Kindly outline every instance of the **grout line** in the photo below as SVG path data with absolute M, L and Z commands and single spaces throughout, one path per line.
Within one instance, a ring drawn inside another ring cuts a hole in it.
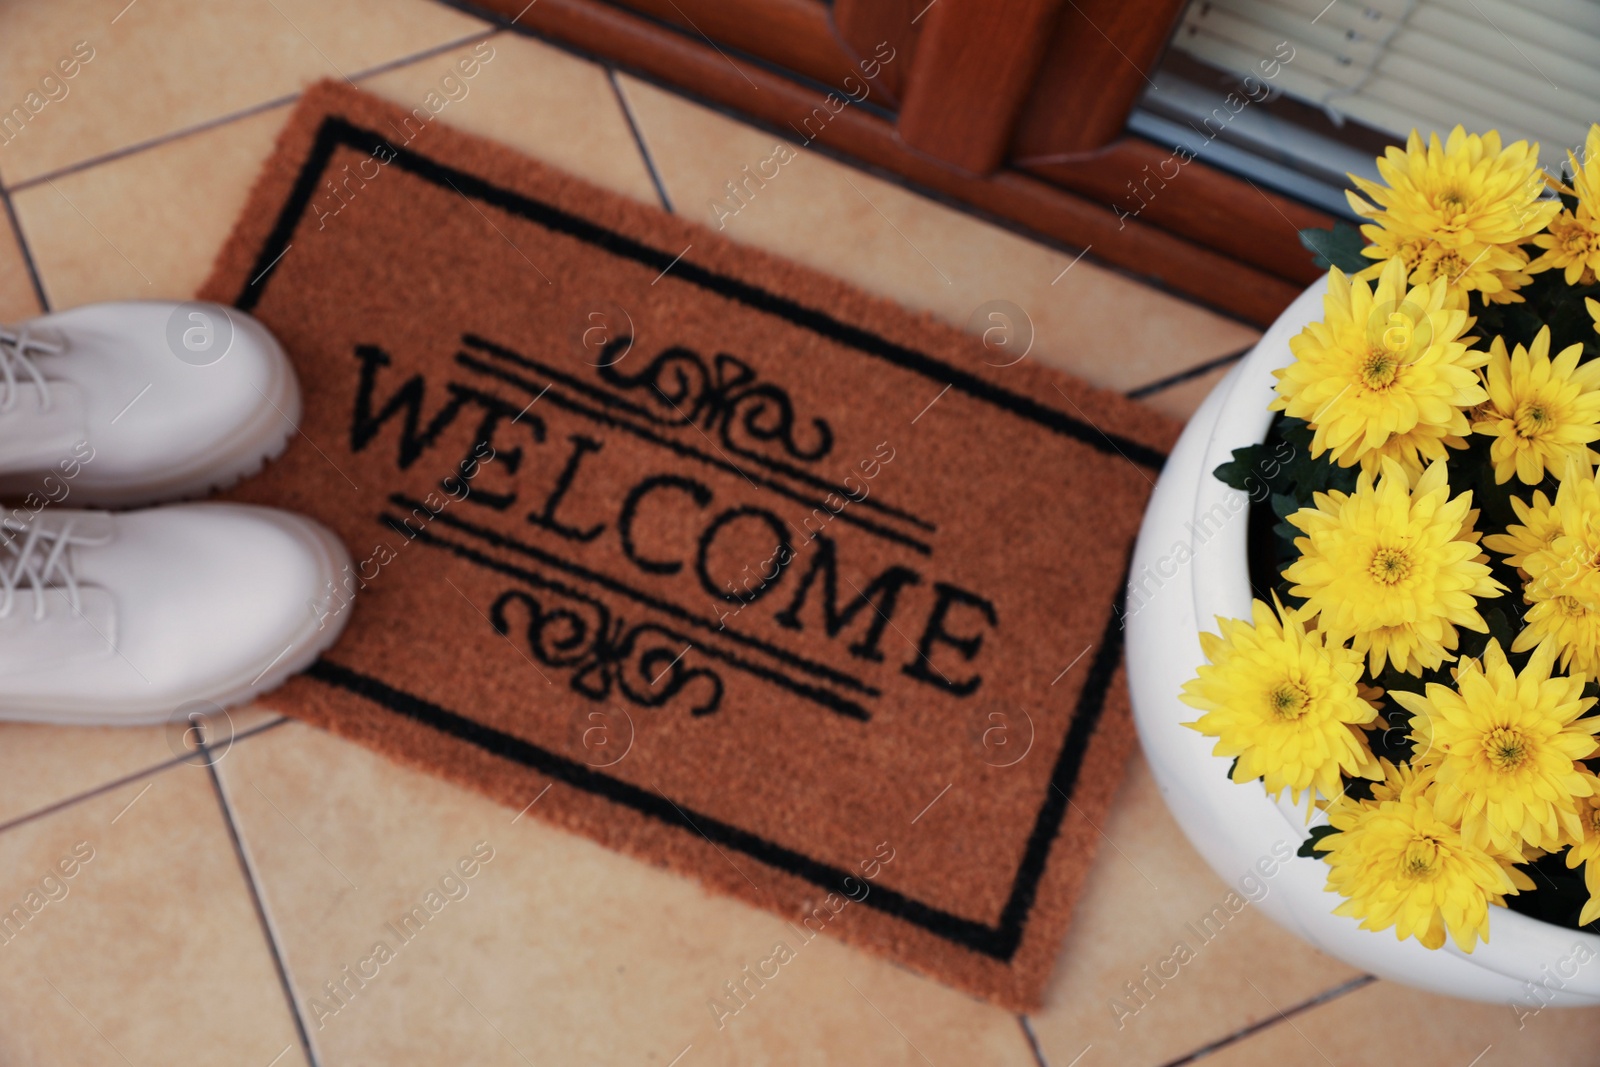
M 234 122 L 239 121 L 293 102 L 300 94 L 296 93 L 273 99 L 230 113 L 75 162 L 45 173 L 21 180 L 7 189 L 9 193 L 21 192 L 54 179 L 71 175 L 105 163 L 111 162 Z
M 294 720 L 287 716 L 279 713 L 279 718 L 235 735 L 230 743 L 236 743 L 242 740 L 253 737 L 288 724 Z
M 41 313 L 49 313 L 52 309 L 44 288 L 31 248 L 23 231 L 9 195 L 4 189 L 0 187 L 0 200 L 23 258 Z
M 149 766 L 85 791 L 54 802 L 0 824 L 0 833 L 46 817 L 124 786 L 169 770 L 192 759 L 193 752 Z M 233 736 L 232 742 L 237 742 L 283 725 L 292 720 L 283 717 Z
M 95 156 L 20 181 L 5 188 L 6 192 L 19 192 L 61 177 L 73 174 L 260 114 L 295 102 L 303 95 L 303 91 L 288 94 Z M 367 79 L 463 46 L 497 36 L 500 30 L 492 28 L 356 72 L 349 80 Z
M 743 126 L 777 136 L 793 144 L 793 129 L 786 130 L 665 80 L 641 68 L 587 50 L 493 12 L 479 8 L 469 0 L 433 0 L 440 5 L 478 17 L 519 35 L 535 39 L 561 52 L 610 69 L 616 69 L 687 102 L 715 112 Z M 917 183 L 903 175 L 849 155 L 813 139 L 795 147 L 810 150 L 855 171 L 872 176 L 970 218 L 988 224 L 1040 246 L 1071 256 L 1088 250 L 1046 234 L 1013 219 L 1007 218 Z M 1265 327 L 1240 315 L 1177 290 L 1161 276 L 1140 274 L 1131 269 L 1096 257 L 1090 261 L 1097 268 L 1182 303 L 1260 332 Z M 834 87 L 782 69 L 741 51 L 735 53 L 740 60 L 813 90 L 831 91 Z M 679 28 L 630 8 L 626 13 L 688 36 Z M 853 106 L 891 120 L 894 112 L 865 103 Z M 1019 171 L 1007 171 L 1035 181 L 1041 181 Z
M 175 757 L 168 760 L 155 764 L 70 797 L 49 804 L 43 807 L 0 824 L 0 833 L 38 820 L 80 803 L 97 797 L 116 789 L 168 770 L 185 762 L 189 757 Z
M 1256 341 L 1237 351 L 1214 358 L 1126 392 L 1125 396 L 1131 399 L 1141 399 L 1198 377 L 1239 360 L 1255 348 Z
M 606 72 L 652 181 L 665 211 L 669 214 L 675 214 L 675 211 L 631 105 L 618 80 L 616 70 L 613 66 L 607 65 Z
M 310 1067 L 319 1067 L 319 1061 L 298 1001 L 295 995 L 277 932 L 268 914 L 254 867 L 245 848 L 232 806 L 214 762 L 208 761 L 205 765 L 210 775 L 216 797 L 238 861 L 251 895 L 253 904 L 276 969 L 282 990 L 295 1025 L 300 1044 Z M 207 749 L 203 742 L 200 748 Z
M 1028 1042 L 1034 1057 L 1039 1067 L 1050 1067 L 1029 1019 L 1026 1014 L 1019 1013 L 1016 1017 L 1023 1032 Z
M 1161 1067 L 1184 1067 L 1281 1022 L 1286 1022 L 1292 1017 L 1356 991 L 1379 980 L 1374 975 L 1364 974 L 1244 1028 L 1163 1065 Z

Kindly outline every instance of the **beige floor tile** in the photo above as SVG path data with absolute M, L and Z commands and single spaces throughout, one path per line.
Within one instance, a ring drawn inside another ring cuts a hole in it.
M 723 231 L 733 239 L 765 248 L 977 333 L 991 330 L 991 362 L 1003 366 L 1020 357 L 1032 332 L 1031 357 L 1072 371 L 1098 384 L 1125 391 L 1251 343 L 1254 330 L 1085 261 L 1044 247 L 807 150 L 787 161 L 775 151 L 780 140 L 636 79 L 619 78 L 676 212 Z M 742 208 L 728 193 L 729 182 L 745 186 Z M 777 175 L 760 185 L 762 173 Z
M 1141 398 L 1142 402 L 1176 419 L 1187 421 L 1214 387 L 1233 368 L 1231 363 Z
M 41 311 L 26 264 L 23 252 L 8 221 L 0 213 L 0 322 L 15 322 L 36 315 Z
M 787 924 L 764 912 L 707 894 L 691 881 L 626 858 L 297 723 L 248 739 L 218 765 L 254 864 L 319 1056 L 324 1064 L 543 1063 L 669 1064 L 690 1045 L 687 1065 L 845 1063 L 898 1064 L 1033 1064 L 1024 1035 L 1015 1017 L 824 937 L 802 944 Z M 788 942 L 794 956 L 718 1030 L 709 1003 L 745 968 L 769 957 L 777 940 Z M 433 915 L 403 942 L 390 926 L 443 887 Z M 476 848 L 487 857 L 470 879 L 444 880 Z M 347 983 L 342 1003 L 328 995 L 329 983 Z M 387 940 L 393 958 L 380 963 L 373 950 Z
M 17 191 L 13 196 L 14 209 L 33 253 L 48 300 L 57 309 L 103 300 L 189 297 L 207 277 L 213 258 L 230 231 L 288 113 L 286 105 Z
M 1219 1050 L 1204 1060 L 1205 1067 L 1265 1067 L 1282 1064 L 1330 1064 L 1334 1067 L 1366 1067 L 1371 1064 L 1436 1064 L 1451 1067 L 1522 1067 L 1529 1064 L 1595 1064 L 1600 1043 L 1600 1009 L 1550 1009 L 1522 1017 L 1509 1005 L 1486 1005 L 1426 994 L 1389 982 L 1378 982 L 1293 1016 L 1288 1024 L 1281 1023 Z M 1283 1007 L 1289 1006 L 1267 984 L 1257 983 Z M 1248 993 L 1261 1004 L 1260 994 Z
M 223 718 L 206 726 L 206 737 L 216 748 L 208 758 L 198 753 L 186 722 L 156 727 L 73 727 L 10 723 L 0 725 L 0 826 L 182 757 L 197 766 L 205 759 L 226 759 L 234 738 L 266 726 L 283 718 L 267 702 L 229 710 Z
M 21 106 L 34 115 L 0 139 L 0 174 L 7 186 L 296 92 L 317 78 L 347 76 L 486 30 L 484 23 L 431 0 L 231 0 L 227 3 L 193 0 L 55 0 L 51 3 L 0 4 L 0 113 Z M 70 79 L 61 79 L 57 63 L 73 61 L 75 47 L 81 60 Z
M 290 1011 L 207 771 L 180 766 L 0 834 L 0 907 L 22 906 L 31 917 L 6 932 L 0 944 L 0 1063 L 98 1065 L 185 1063 L 269 1064 L 304 1064 Z
M 1139 1067 L 1163 1064 L 1275 1014 L 1251 989 L 1251 981 L 1287 1004 L 1306 1000 L 1360 973 L 1296 940 L 1247 904 L 1225 921 L 1202 922 L 1219 905 L 1228 916 L 1228 898 L 1233 889 L 1214 874 L 1183 837 L 1164 804 L 1142 756 L 1136 756 L 1103 830 L 1106 835 L 1064 946 L 1045 1009 L 1031 1018 L 1048 1063 L 1067 1064 L 1092 1044 L 1092 1063 Z M 1174 962 L 1175 947 L 1181 940 L 1193 955 L 1187 962 Z M 1269 879 L 1254 883 L 1256 899 L 1273 888 Z M 1144 987 L 1143 1001 L 1129 994 L 1128 983 Z
M 198 288 L 231 229 L 290 109 L 286 104 L 237 121 L 180 138 L 18 191 L 13 201 L 52 306 L 61 308 L 108 299 L 187 298 Z M 440 113 L 440 121 L 507 142 L 525 152 L 642 200 L 655 198 L 649 177 L 605 71 L 540 44 L 501 34 L 489 42 L 496 56 L 469 82 L 467 95 Z M 428 57 L 377 76 L 362 84 L 397 102 L 419 101 L 444 78 L 467 49 Z
M 7 723 L 0 726 L 0 825 L 126 777 L 169 761 L 183 752 L 161 727 L 68 727 Z
M 440 91 L 441 79 L 451 73 L 453 64 L 473 54 L 488 56 L 472 79 L 460 80 L 466 94 L 447 104 L 438 117 L 448 125 L 494 140 L 605 187 L 653 205 L 659 202 L 653 183 L 605 69 L 538 41 L 513 34 L 500 34 L 485 42 L 435 56 L 362 81 L 362 87 L 406 108 L 420 107 L 427 93 Z

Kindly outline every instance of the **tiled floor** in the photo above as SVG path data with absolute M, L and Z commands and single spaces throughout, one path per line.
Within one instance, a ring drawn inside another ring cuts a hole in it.
M 507 810 L 271 713 L 271 699 L 215 727 L 202 754 L 178 731 L 0 727 L 0 903 L 22 899 L 61 860 L 76 856 L 75 875 L 0 954 L 0 1064 L 511 1064 L 908 1063 L 1158 1067 L 1210 1056 L 1217 1064 L 1368 1063 L 1403 1049 L 1406 1062 L 1447 1064 L 1592 1061 L 1600 1014 L 1548 1013 L 1519 1035 L 1511 1012 L 1447 1002 L 1369 980 L 1249 914 L 1142 1012 L 1118 1022 L 1110 1002 L 1227 890 L 1184 842 L 1137 756 L 1119 797 L 1044 1010 L 1024 1021 L 837 943 L 823 942 L 777 987 L 719 1031 L 705 1005 L 720 985 L 772 941 L 780 920 Z M 633 197 L 715 225 L 722 185 L 773 151 L 774 136 L 528 38 L 502 34 L 432 0 L 133 0 L 0 1 L 0 106 L 21 100 L 59 58 L 94 53 L 16 140 L 0 146 L 0 179 L 11 220 L 0 220 L 0 321 L 109 298 L 189 296 L 203 277 L 298 91 L 315 77 L 343 77 L 408 104 L 437 84 L 457 52 L 489 36 L 496 56 L 442 120 L 497 139 Z M 1183 417 L 1255 333 L 1232 321 L 805 151 L 724 225 L 733 237 L 786 255 L 992 337 Z M 474 849 L 487 858 L 463 895 L 364 985 L 347 978 L 385 927 Z

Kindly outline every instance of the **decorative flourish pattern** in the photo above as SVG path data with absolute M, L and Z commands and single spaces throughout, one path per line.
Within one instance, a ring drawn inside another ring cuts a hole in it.
M 663 410 L 670 410 L 671 416 L 656 420 L 665 424 L 696 425 L 718 434 L 728 449 L 752 458 L 761 456 L 740 442 L 777 443 L 790 457 L 812 463 L 830 454 L 834 441 L 830 425 L 819 417 L 811 420 L 816 440 L 810 447 L 803 447 L 795 441 L 796 415 L 788 392 L 775 384 L 759 382 L 755 370 L 732 355 L 718 352 L 709 368 L 700 355 L 687 347 L 675 346 L 663 350 L 638 374 L 631 376 L 621 373 L 614 362 L 599 367 L 600 378 L 622 392 L 641 390 Z
M 692 716 L 704 716 L 718 711 L 725 687 L 719 674 L 710 668 L 686 666 L 685 651 L 692 642 L 682 635 L 654 623 L 630 625 L 596 599 L 567 597 L 574 605 L 547 606 L 538 596 L 518 588 L 503 592 L 490 607 L 489 618 L 494 629 L 504 637 L 511 633 L 513 609 L 526 614 L 523 635 L 530 653 L 546 666 L 571 672 L 570 687 L 595 702 L 607 702 L 615 691 L 638 707 L 663 707 L 701 678 L 709 684 L 696 688 L 705 697 L 690 708 Z

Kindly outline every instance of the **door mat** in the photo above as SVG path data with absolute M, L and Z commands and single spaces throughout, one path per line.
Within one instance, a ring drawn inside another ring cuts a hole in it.
M 1146 409 L 1025 361 L 1004 367 L 973 338 L 822 276 L 342 86 L 314 86 L 291 119 L 202 295 L 257 314 L 291 352 L 305 391 L 302 433 L 283 458 L 230 495 L 311 514 L 342 535 L 357 565 L 312 611 L 354 613 L 339 645 L 273 698 L 283 711 L 779 914 L 787 948 L 831 933 L 1015 1010 L 1038 1005 L 1132 742 L 1115 604 L 1141 511 L 1175 427 Z M 713 1014 L 738 1007 L 720 990 L 706 990 Z

